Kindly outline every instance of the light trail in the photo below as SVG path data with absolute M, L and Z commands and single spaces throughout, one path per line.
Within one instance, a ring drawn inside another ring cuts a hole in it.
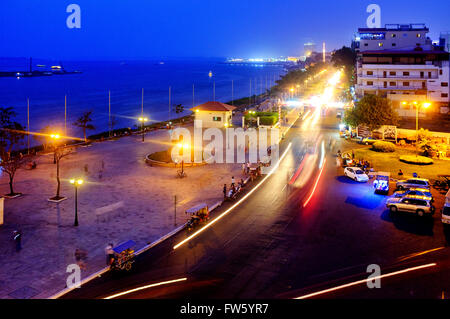
M 311 154 L 306 154 L 304 158 L 296 172 L 293 176 L 289 182 L 289 185 L 292 185 L 298 177 L 301 172 L 302 171 L 305 164 L 306 160 L 309 156 Z
M 317 178 L 314 186 L 312 191 L 310 195 L 303 205 L 303 207 L 306 207 L 309 202 L 313 196 L 319 181 L 322 174 L 323 170 L 325 166 L 326 159 L 324 159 L 322 167 Z
M 174 250 L 178 248 L 198 235 L 205 230 L 210 227 L 219 220 L 225 216 L 244 201 L 246 199 L 262 185 L 273 173 L 279 166 L 281 162 L 287 154 L 293 143 L 289 143 L 288 147 L 286 149 L 276 165 L 264 178 L 262 181 L 257 184 L 254 188 L 236 203 L 209 223 L 194 233 L 177 244 L 173 248 Z
M 188 279 L 186 278 L 180 278 L 178 279 L 170 280 L 152 284 L 140 287 L 129 290 L 119 293 L 103 298 L 104 299 L 111 299 L 122 296 L 128 294 L 138 291 L 154 287 L 158 286 L 165 285 L 178 282 L 185 281 Z
M 369 281 L 385 278 L 409 272 L 426 268 L 433 267 L 437 265 L 436 263 L 430 263 L 424 265 L 408 268 L 403 270 L 390 273 L 383 275 L 372 277 L 365 279 L 353 282 L 335 287 L 319 291 L 298 297 L 294 298 L 295 299 L 305 299 L 319 295 L 324 294 L 331 292 L 349 287 L 354 286 L 365 283 Z
M 439 247 L 437 248 L 431 249 L 416 253 L 411 254 L 404 257 L 400 257 L 399 260 L 399 261 L 403 261 L 409 259 L 419 256 L 423 255 L 436 251 L 446 248 L 444 247 Z

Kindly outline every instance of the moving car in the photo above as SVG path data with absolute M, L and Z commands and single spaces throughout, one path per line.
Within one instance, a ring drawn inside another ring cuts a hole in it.
M 429 216 L 433 214 L 435 209 L 430 200 L 419 199 L 412 197 L 406 196 L 401 198 L 397 197 L 391 197 L 387 199 L 386 203 L 386 207 L 389 208 L 392 213 L 395 213 L 399 211 L 407 212 L 411 213 L 415 213 L 420 216 L 429 215 Z
M 344 170 L 344 175 L 358 182 L 366 182 L 370 179 L 369 178 L 365 172 L 359 168 L 357 167 L 346 167 Z
M 423 188 L 410 188 L 408 189 L 394 192 L 393 196 L 396 197 L 402 197 L 407 196 L 424 199 L 429 200 L 434 203 L 434 201 L 433 197 L 429 189 Z
M 372 144 L 376 142 L 377 140 L 371 137 L 361 137 L 359 141 L 358 142 L 358 143 L 366 145 Z
M 403 190 L 413 188 L 425 188 L 429 189 L 430 187 L 429 181 L 428 179 L 416 178 L 410 178 L 412 179 L 404 180 L 399 180 L 396 185 L 397 190 Z

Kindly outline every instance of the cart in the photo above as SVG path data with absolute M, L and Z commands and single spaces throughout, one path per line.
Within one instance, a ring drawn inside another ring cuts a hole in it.
M 201 223 L 206 222 L 209 218 L 209 212 L 208 207 L 206 203 L 202 203 L 186 210 L 185 212 L 187 216 L 188 219 L 186 227 L 188 231 L 191 230 L 197 225 Z
M 135 261 L 134 246 L 135 248 L 136 244 L 133 240 L 129 240 L 124 242 L 113 248 L 114 254 L 114 260 L 111 265 L 111 270 L 124 270 L 128 271 L 132 269 L 133 264 Z
M 385 194 L 387 195 L 389 191 L 389 187 L 390 173 L 388 172 L 377 172 L 373 185 L 374 185 L 375 193 Z

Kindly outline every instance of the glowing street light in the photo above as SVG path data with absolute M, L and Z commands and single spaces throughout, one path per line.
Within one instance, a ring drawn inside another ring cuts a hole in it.
M 145 134 L 144 129 L 144 125 L 146 121 L 147 121 L 149 120 L 145 117 L 139 117 L 139 122 L 141 122 L 142 139 L 142 142 L 144 142 Z
M 181 151 L 182 165 L 181 176 L 180 176 L 181 178 L 185 176 L 184 169 L 184 150 L 188 150 L 190 147 L 191 146 L 187 143 L 178 143 L 177 145 L 178 147 Z
M 74 226 L 78 226 L 78 220 L 77 197 L 77 193 L 78 187 L 82 185 L 84 181 L 81 179 L 71 179 L 70 182 L 73 186 L 74 184 L 75 192 L 75 215 Z

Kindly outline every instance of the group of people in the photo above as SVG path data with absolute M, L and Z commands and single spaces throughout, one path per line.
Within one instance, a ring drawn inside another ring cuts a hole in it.
M 244 179 L 243 181 L 242 177 L 238 183 L 235 182 L 235 180 L 234 176 L 232 176 L 231 183 L 229 190 L 227 190 L 227 184 L 224 184 L 223 191 L 224 196 L 224 200 L 231 199 L 235 198 L 235 197 L 241 190 L 244 186 Z

